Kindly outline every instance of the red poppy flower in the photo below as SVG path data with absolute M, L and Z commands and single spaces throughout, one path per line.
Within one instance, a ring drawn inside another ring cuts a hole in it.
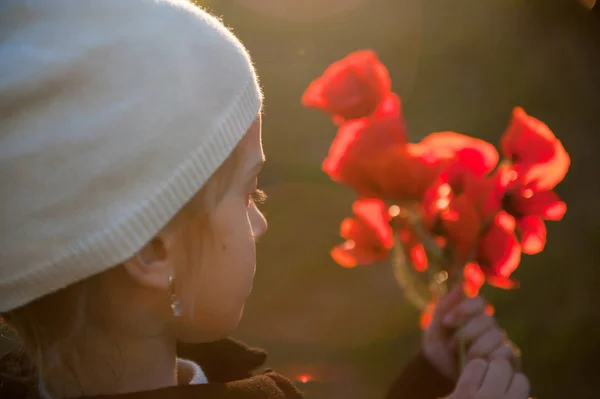
M 561 220 L 566 212 L 566 205 L 558 196 L 554 191 L 547 191 L 535 192 L 531 189 L 519 190 L 510 190 L 510 187 L 503 199 L 504 209 L 516 219 L 517 229 L 520 234 L 522 249 L 524 253 L 532 255 L 540 252 L 545 248 L 547 230 L 543 220 L 549 220 L 556 221 Z
M 547 233 L 544 220 L 560 221 L 566 212 L 566 205 L 554 191 L 535 191 L 532 187 L 536 186 L 532 184 L 526 186 L 522 185 L 523 181 L 518 178 L 518 173 L 511 166 L 501 166 L 490 179 L 490 189 L 485 195 L 485 201 L 489 210 L 501 208 L 515 219 L 517 231 L 519 232 L 522 249 L 524 253 L 532 255 L 541 252 L 545 246 Z
M 434 181 L 444 167 L 450 163 L 454 155 L 451 151 L 445 149 L 432 147 L 422 144 L 407 143 L 406 145 L 389 147 L 369 164 L 370 178 L 375 188 L 378 197 L 396 201 L 421 200 L 427 189 Z
M 391 81 L 387 69 L 379 60 L 376 53 L 370 50 L 360 50 L 352 53 L 346 57 L 330 65 L 323 74 L 309 85 L 302 97 L 302 104 L 307 107 L 320 109 L 333 116 L 336 121 L 340 122 L 344 120 L 356 119 L 372 115 L 380 105 L 383 100 L 391 91 Z
M 339 264 L 344 267 L 366 266 L 378 261 L 386 259 L 393 244 L 392 232 L 389 223 L 389 216 L 385 204 L 381 201 L 373 199 L 355 201 L 353 207 L 353 211 L 356 217 L 346 219 L 342 222 L 341 227 L 340 235 L 348 241 L 335 247 L 331 252 L 333 259 Z
M 487 282 L 500 288 L 508 289 L 516 287 L 516 282 L 510 279 L 511 274 L 516 270 L 519 265 L 521 257 L 521 250 L 520 245 L 514 233 L 515 227 L 515 221 L 513 217 L 504 212 L 499 212 L 487 230 L 480 239 L 476 258 L 476 262 L 484 274 Z
M 433 233 L 445 237 L 448 244 L 452 245 L 458 259 L 464 262 L 469 261 L 468 257 L 472 256 L 472 252 L 480 233 L 482 223 L 473 201 L 467 192 L 462 191 L 450 182 L 457 177 L 447 173 L 442 173 L 435 182 L 427 191 L 424 197 L 423 204 L 424 215 L 426 223 Z M 467 176 L 473 177 L 469 173 Z
M 455 250 L 459 261 L 469 261 L 481 229 L 482 221 L 479 211 L 481 207 L 480 202 L 481 191 L 485 183 L 485 175 L 496 166 L 499 156 L 495 148 L 490 144 L 484 141 L 453 132 L 443 132 L 429 135 L 421 142 L 434 148 L 449 150 L 453 152 L 454 158 L 442 171 L 435 181 L 428 189 L 423 200 L 426 222 L 435 233 L 446 237 Z
M 502 210 L 502 203 L 508 187 L 516 174 L 508 165 L 500 165 L 493 174 L 482 179 L 474 190 L 478 193 L 475 194 L 478 211 L 482 220 L 488 220 L 494 217 L 498 212 Z
M 406 142 L 406 131 L 404 121 L 400 109 L 399 99 L 394 95 L 390 95 L 385 104 L 373 118 L 363 118 L 349 121 L 341 126 L 330 148 L 328 156 L 323 163 L 322 168 L 333 180 L 350 186 L 362 195 L 371 196 L 379 193 L 376 171 L 372 170 L 373 163 L 381 157 L 389 148 L 403 146 Z
M 528 186 L 535 191 L 551 190 L 566 176 L 570 163 L 570 158 L 563 146 L 546 124 L 537 119 L 526 114 L 522 108 L 518 107 L 514 109 L 512 119 L 501 139 L 501 148 L 505 157 L 512 162 L 513 166 L 524 186 Z

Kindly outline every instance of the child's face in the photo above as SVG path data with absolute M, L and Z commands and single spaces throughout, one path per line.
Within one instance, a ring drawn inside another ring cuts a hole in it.
M 188 278 L 180 282 L 183 293 L 190 293 L 182 297 L 183 312 L 192 316 L 189 335 L 197 337 L 199 331 L 203 339 L 219 338 L 232 332 L 238 325 L 246 301 L 251 291 L 255 270 L 256 257 L 255 250 L 255 241 L 267 231 L 266 220 L 252 199 L 252 195 L 256 190 L 258 174 L 264 161 L 264 156 L 261 141 L 261 120 L 258 116 L 240 144 L 243 154 L 230 184 L 228 184 L 221 200 L 210 215 L 210 233 L 198 240 L 199 251 L 193 251 L 185 266 L 186 271 L 178 275 Z

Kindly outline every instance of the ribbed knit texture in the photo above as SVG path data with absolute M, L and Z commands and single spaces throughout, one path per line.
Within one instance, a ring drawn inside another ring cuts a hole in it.
M 8 0 L 0 2 L 0 191 L 3 195 L 0 210 L 0 311 L 10 310 L 75 282 L 101 272 L 129 258 L 164 227 L 183 206 L 194 196 L 233 150 L 257 116 L 262 102 L 262 96 L 250 58 L 238 39 L 216 19 L 186 1 L 166 0 L 113 0 L 91 1 L 69 0 Z

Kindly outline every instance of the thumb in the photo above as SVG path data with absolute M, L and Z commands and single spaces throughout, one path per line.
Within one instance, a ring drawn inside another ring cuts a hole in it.
M 456 285 L 451 291 L 441 298 L 436 307 L 432 316 L 432 320 L 430 325 L 430 329 L 438 329 L 442 327 L 442 321 L 446 314 L 447 314 L 459 304 L 464 298 L 464 297 L 461 285 Z

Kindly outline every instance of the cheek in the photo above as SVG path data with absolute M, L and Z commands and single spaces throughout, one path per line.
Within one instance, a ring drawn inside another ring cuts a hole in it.
M 215 241 L 212 248 L 207 249 L 217 255 L 217 261 L 223 271 L 237 272 L 242 275 L 248 272 L 248 264 L 250 263 L 253 269 L 255 261 L 255 245 L 251 223 L 249 219 L 247 209 L 244 202 L 242 205 L 233 203 L 228 206 L 224 203 L 222 212 L 218 212 L 214 221 L 215 229 Z
M 202 242 L 202 254 L 194 268 L 196 272 L 192 279 L 193 289 L 193 314 L 197 323 L 218 328 L 219 323 L 225 325 L 232 323 L 234 319 L 238 318 L 251 289 L 255 267 L 255 246 L 245 204 L 224 199 L 212 217 L 210 233 Z

